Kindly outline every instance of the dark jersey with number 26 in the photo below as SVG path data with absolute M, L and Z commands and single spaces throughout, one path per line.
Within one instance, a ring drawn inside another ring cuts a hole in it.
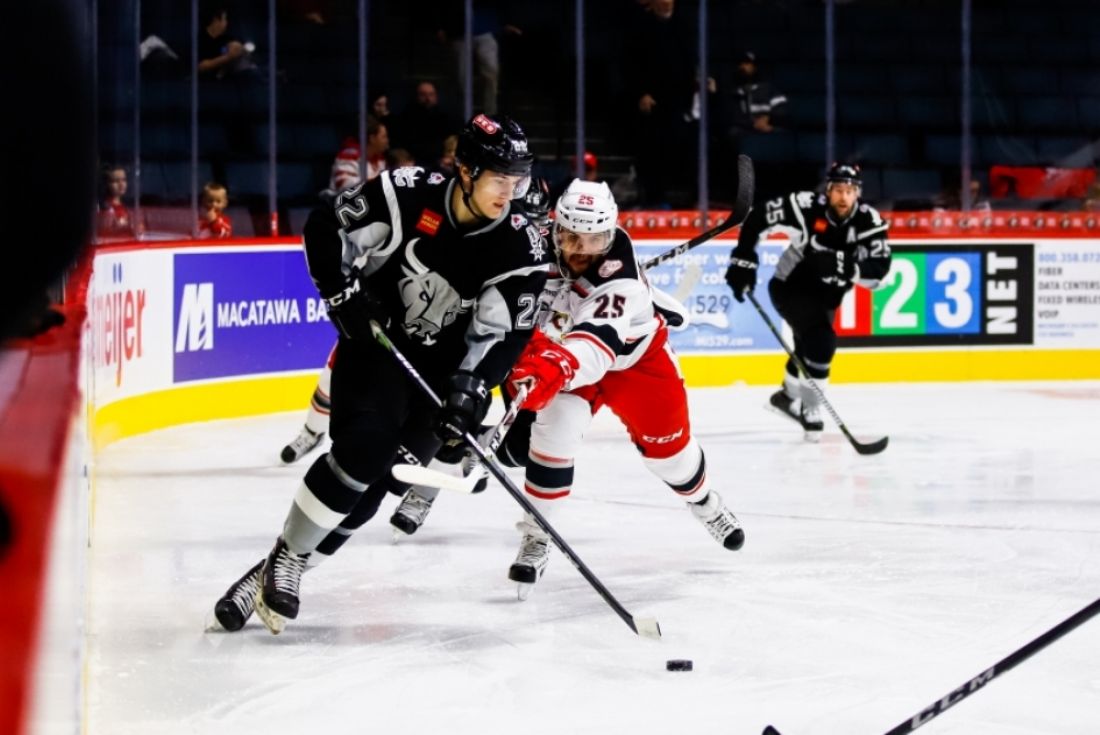
M 305 229 L 305 249 L 310 273 L 322 296 L 340 292 L 351 273 L 359 271 L 365 288 L 384 303 L 391 322 L 386 333 L 420 372 L 438 378 L 463 368 L 477 373 L 490 385 L 499 385 L 532 334 L 538 297 L 544 286 L 551 262 L 539 231 L 524 215 L 507 207 L 500 218 L 460 229 L 449 202 L 457 180 L 413 166 L 385 172 L 372 180 L 341 193 L 332 206 L 315 209 Z

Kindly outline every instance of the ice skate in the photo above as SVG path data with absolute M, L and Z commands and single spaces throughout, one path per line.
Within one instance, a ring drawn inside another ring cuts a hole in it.
M 824 426 L 821 414 L 821 408 L 819 404 L 815 405 L 808 405 L 804 402 L 801 408 L 799 419 L 805 433 L 805 437 L 807 441 L 816 442 L 820 441 Z
M 261 585 L 256 596 L 256 612 L 266 627 L 274 634 L 280 634 L 285 627 L 287 620 L 295 619 L 299 611 L 299 596 L 300 580 L 310 554 L 298 555 L 288 548 L 281 536 L 261 568 Z
M 427 497 L 418 492 L 419 488 L 415 486 L 409 489 L 391 517 L 389 522 L 393 528 L 393 540 L 396 542 L 415 533 L 423 523 L 431 509 L 435 496 Z
M 784 389 L 780 389 L 769 397 L 769 408 L 775 412 L 795 422 L 801 423 L 800 410 L 800 401 L 791 397 Z
M 710 491 L 703 503 L 689 503 L 689 507 L 694 516 L 702 523 L 713 538 L 729 550 L 739 550 L 743 545 L 745 536 L 741 525 L 736 517 L 726 508 L 720 496 L 715 491 Z
M 307 426 L 303 426 L 299 435 L 290 443 L 284 447 L 280 455 L 281 461 L 286 464 L 290 464 L 295 462 L 316 448 L 321 442 L 324 437 L 324 432 L 314 432 Z
M 214 612 L 215 618 L 222 629 L 231 632 L 239 631 L 251 616 L 255 608 L 255 600 L 261 584 L 261 570 L 265 560 L 260 560 L 227 590 L 223 596 L 215 603 Z
M 524 534 L 516 559 L 509 569 L 508 578 L 518 583 L 517 593 L 519 601 L 526 600 L 532 588 L 545 571 L 550 555 L 549 536 L 532 522 L 526 520 L 518 523 L 516 527 Z

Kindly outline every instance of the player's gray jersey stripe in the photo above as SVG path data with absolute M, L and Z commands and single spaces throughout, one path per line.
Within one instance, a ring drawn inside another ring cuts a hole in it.
M 482 291 L 478 301 L 478 305 L 466 334 L 467 352 L 459 368 L 465 370 L 472 370 L 483 360 L 490 349 L 504 338 L 511 329 L 512 323 L 511 314 L 507 304 L 499 290 L 494 286 Z
M 889 226 L 888 224 L 883 224 L 882 226 L 878 227 L 862 232 L 857 233 L 856 238 L 859 239 L 863 239 L 870 236 L 884 232 L 888 230 Z
M 801 229 L 801 237 L 803 243 L 808 239 L 809 233 L 801 209 L 798 205 L 796 195 L 792 194 L 789 198 L 792 206 L 792 209 Z
M 493 286 L 509 278 L 516 276 L 525 276 L 544 271 L 548 268 L 548 264 L 540 264 L 542 265 L 527 266 L 502 273 L 484 282 L 484 286 Z

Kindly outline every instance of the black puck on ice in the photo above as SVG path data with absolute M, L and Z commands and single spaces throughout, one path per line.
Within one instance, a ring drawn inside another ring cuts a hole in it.
M 666 669 L 669 671 L 693 671 L 693 661 L 685 659 L 674 659 L 666 661 Z

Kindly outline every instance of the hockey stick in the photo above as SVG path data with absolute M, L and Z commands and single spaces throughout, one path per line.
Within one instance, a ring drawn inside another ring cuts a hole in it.
M 434 487 L 469 494 L 473 493 L 480 478 L 477 472 L 461 477 L 420 465 L 397 463 L 391 469 L 391 474 L 400 481 L 415 485 Z M 481 445 L 487 455 L 493 456 L 518 416 L 529 390 L 528 385 L 522 385 L 505 414 L 486 438 L 482 441 Z
M 988 668 L 962 685 L 954 689 L 913 716 L 888 731 L 883 735 L 903 735 L 914 731 L 986 685 L 999 675 L 1006 672 L 1090 619 L 1100 612 L 1100 598 L 1086 607 Z M 763 731 L 763 735 L 780 735 L 779 731 L 769 724 Z
M 751 291 L 747 291 L 746 295 L 784 350 L 795 363 L 802 376 L 817 395 L 836 424 L 858 453 L 862 455 L 872 455 L 882 452 L 887 446 L 889 440 L 888 436 L 866 443 L 858 441 L 848 429 L 825 396 L 823 391 L 810 376 L 804 363 L 787 344 L 785 340 L 759 302 Z
M 738 187 L 733 208 L 728 218 L 714 227 L 679 245 L 645 262 L 641 268 L 647 270 L 675 258 L 696 247 L 743 223 L 752 209 L 755 190 L 755 179 L 753 162 L 747 155 L 740 154 L 737 161 L 738 175 Z
M 568 544 L 530 502 L 469 432 L 464 432 L 462 438 L 484 465 L 523 509 L 550 538 L 566 557 L 620 618 L 639 636 L 656 640 L 662 637 L 657 619 L 634 617 L 622 605 L 589 569 Z M 375 339 L 398 361 L 424 394 L 438 407 L 442 407 L 443 403 L 436 393 L 415 368 L 390 340 L 378 324 L 372 321 L 371 326 Z

